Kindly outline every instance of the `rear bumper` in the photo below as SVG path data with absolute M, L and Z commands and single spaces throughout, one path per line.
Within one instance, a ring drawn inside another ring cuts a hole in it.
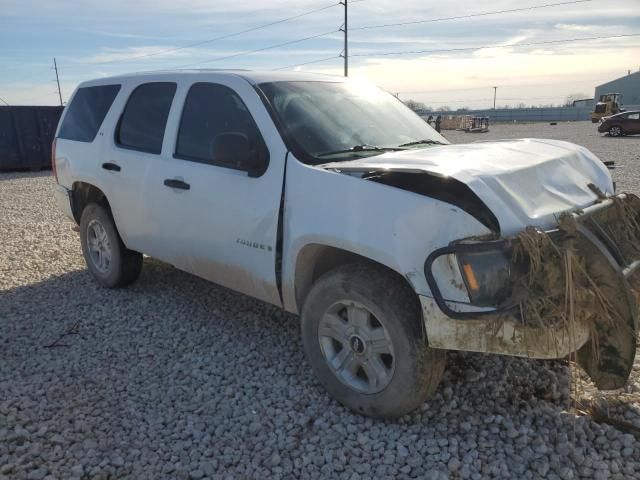
M 72 191 L 61 185 L 57 184 L 54 187 L 54 198 L 57 204 L 59 209 L 70 219 L 75 222 L 72 210 Z

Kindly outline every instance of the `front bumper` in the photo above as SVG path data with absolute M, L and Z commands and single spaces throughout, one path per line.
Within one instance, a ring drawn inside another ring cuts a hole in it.
M 61 185 L 57 184 L 54 187 L 54 198 L 57 204 L 59 209 L 70 219 L 75 222 L 75 220 L 72 209 L 72 191 Z
M 423 315 L 429 346 L 433 348 L 452 350 L 490 353 L 539 359 L 554 359 L 563 358 L 585 345 L 589 338 L 589 329 L 586 322 L 578 322 L 570 332 L 560 326 L 543 328 L 525 325 L 512 314 L 489 314 L 482 317 L 469 317 L 463 320 L 450 317 L 443 313 L 434 300 L 430 297 L 420 296 Z
M 495 353 L 536 358 L 562 358 L 577 350 L 578 360 L 600 389 L 620 388 L 626 381 L 634 362 L 638 332 L 638 303 L 640 296 L 640 198 L 625 194 L 602 199 L 584 210 L 559 216 L 558 229 L 545 232 L 531 228 L 514 237 L 488 241 L 463 240 L 432 253 L 425 263 L 425 272 L 434 298 L 422 297 L 421 301 L 429 345 L 435 348 Z M 462 303 L 443 298 L 433 272 L 435 259 L 446 256 L 449 260 L 469 250 L 503 249 L 512 256 L 508 298 L 491 307 Z

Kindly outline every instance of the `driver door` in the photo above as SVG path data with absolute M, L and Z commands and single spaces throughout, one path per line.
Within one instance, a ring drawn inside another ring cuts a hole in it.
M 155 205 L 153 225 L 159 229 L 157 233 L 171 249 L 170 261 L 178 267 L 219 284 L 277 305 L 282 305 L 276 279 L 276 248 L 286 149 L 258 95 L 244 79 L 221 77 L 216 81 L 181 84 L 170 118 L 171 154 L 163 157 L 148 177 L 146 189 Z M 246 136 L 253 149 L 263 155 L 268 165 L 262 174 L 250 176 L 241 158 L 234 158 L 233 152 L 222 155 L 215 149 L 224 135 Z

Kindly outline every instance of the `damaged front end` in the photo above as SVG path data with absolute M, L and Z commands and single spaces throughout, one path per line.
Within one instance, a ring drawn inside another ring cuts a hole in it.
M 634 362 L 638 329 L 638 304 L 640 294 L 640 198 L 623 194 L 607 198 L 601 194 L 595 204 L 582 210 L 560 215 L 555 229 L 546 231 L 531 227 L 517 235 L 504 238 L 460 240 L 433 252 L 425 261 L 425 274 L 434 299 L 422 298 L 429 345 L 435 348 L 488 352 L 537 358 L 562 358 L 577 351 L 577 359 L 599 389 L 616 389 L 625 385 Z M 441 291 L 452 291 L 442 284 L 444 277 L 466 293 L 466 298 L 444 298 Z

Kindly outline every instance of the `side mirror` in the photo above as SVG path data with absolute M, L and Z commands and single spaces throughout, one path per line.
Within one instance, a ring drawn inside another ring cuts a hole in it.
M 211 149 L 212 158 L 217 162 L 233 165 L 239 169 L 246 170 L 250 177 L 259 177 L 265 172 L 268 165 L 268 159 L 265 153 L 260 149 L 252 148 L 247 135 L 239 132 L 226 132 L 218 135 L 213 139 Z

